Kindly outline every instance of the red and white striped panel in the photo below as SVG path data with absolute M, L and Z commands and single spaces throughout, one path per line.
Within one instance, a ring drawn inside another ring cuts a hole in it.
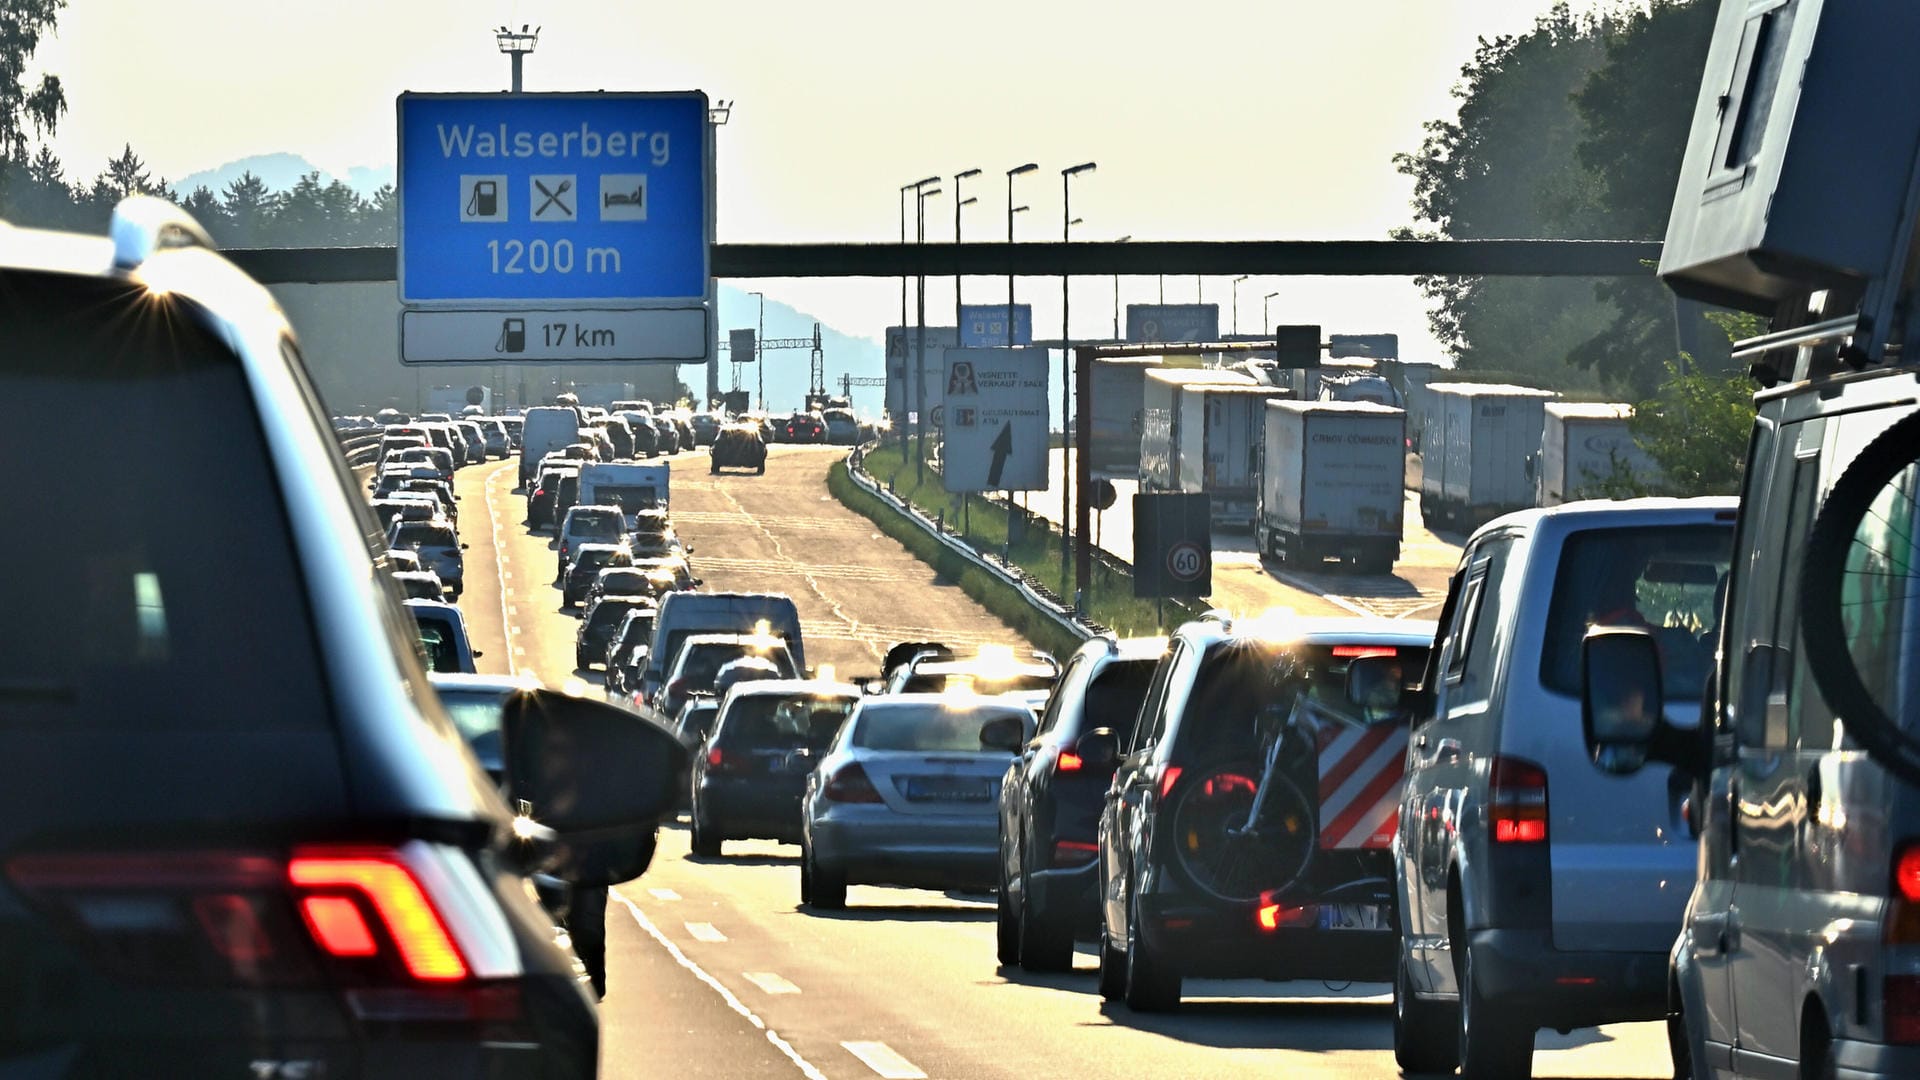
M 1320 731 L 1319 771 L 1321 815 L 1320 848 L 1333 850 L 1382 849 L 1389 847 L 1397 827 L 1397 814 L 1404 784 L 1404 762 L 1410 729 L 1403 723 L 1386 723 L 1362 729 L 1343 724 L 1329 724 Z

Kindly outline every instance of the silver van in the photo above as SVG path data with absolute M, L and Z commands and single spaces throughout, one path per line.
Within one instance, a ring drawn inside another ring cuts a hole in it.
M 1689 779 L 1665 767 L 1617 777 L 1594 770 L 1582 734 L 1583 642 L 1592 626 L 1634 627 L 1656 643 L 1665 659 L 1668 712 L 1675 724 L 1692 724 L 1711 663 L 1719 594 L 1728 566 L 1737 503 L 1731 498 L 1578 502 L 1506 515 L 1473 534 L 1448 591 L 1410 740 L 1395 845 L 1402 956 L 1395 978 L 1395 1056 L 1408 1071 L 1445 1071 L 1458 1063 L 1464 1077 L 1528 1076 L 1535 1032 L 1665 1016 L 1667 954 L 1694 876 L 1694 847 L 1682 815 Z
M 651 645 L 636 689 L 641 700 L 649 700 L 665 684 L 667 667 L 673 663 L 681 645 L 689 635 L 703 633 L 767 633 L 784 638 L 795 663 L 807 671 L 799 618 L 793 600 L 782 594 L 710 592 L 668 592 L 660 598 Z

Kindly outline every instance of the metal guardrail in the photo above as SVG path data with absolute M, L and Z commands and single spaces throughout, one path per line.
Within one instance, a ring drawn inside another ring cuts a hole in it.
M 382 436 L 382 429 L 378 426 L 370 428 L 336 428 L 335 433 L 349 467 L 358 468 L 375 464 Z
M 1055 592 L 1022 569 L 991 552 L 984 552 L 946 531 L 941 520 L 932 518 L 893 494 L 865 471 L 863 461 L 869 443 L 854 448 L 848 460 L 849 476 L 857 486 L 880 500 L 956 555 L 1015 589 L 1029 605 L 1064 631 L 1080 640 L 1113 634 L 1111 629 L 1081 616 Z

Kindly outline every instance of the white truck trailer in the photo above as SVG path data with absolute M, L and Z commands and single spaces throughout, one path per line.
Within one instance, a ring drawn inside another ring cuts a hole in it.
M 646 508 L 668 508 L 670 499 L 670 470 L 667 465 L 617 462 L 585 464 L 580 470 L 578 505 L 620 505 L 630 528 L 637 511 Z
M 1637 479 L 1646 480 L 1657 476 L 1657 466 L 1633 438 L 1629 425 L 1633 406 L 1622 403 L 1549 402 L 1545 407 L 1542 441 L 1533 465 L 1537 505 L 1545 507 L 1598 495 L 1593 486 L 1612 474 L 1616 462 Z
M 1262 554 L 1302 568 L 1317 568 L 1331 559 L 1363 573 L 1387 574 L 1399 558 L 1404 524 L 1404 474 L 1405 412 L 1400 409 L 1367 402 L 1275 400 L 1265 403 L 1255 541 Z
M 1145 379 L 1147 373 L 1164 365 L 1161 356 L 1100 358 L 1093 363 L 1089 400 L 1091 449 L 1088 462 L 1095 477 L 1133 479 L 1139 474 Z
M 1421 512 L 1427 526 L 1469 532 L 1499 515 L 1533 506 L 1535 493 L 1527 463 L 1538 451 L 1544 427 L 1544 405 L 1558 396 L 1551 391 L 1506 384 L 1430 383 L 1429 412 L 1422 452 Z
M 1269 400 L 1286 397 L 1289 391 L 1275 386 L 1188 384 L 1177 390 L 1179 452 L 1177 462 L 1178 490 L 1209 495 L 1213 528 L 1249 529 L 1255 518 L 1264 407 Z
M 1142 492 L 1179 492 L 1180 416 L 1178 395 L 1187 386 L 1214 385 L 1255 386 L 1255 381 L 1244 374 L 1220 369 L 1161 369 L 1148 371 L 1144 380 L 1138 475 Z

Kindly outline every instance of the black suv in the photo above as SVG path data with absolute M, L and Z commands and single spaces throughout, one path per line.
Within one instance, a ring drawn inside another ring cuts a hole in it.
M 761 474 L 765 473 L 767 449 L 758 427 L 747 424 L 731 424 L 721 429 L 711 450 L 710 473 L 717 473 L 723 468 L 750 468 Z
M 1434 624 L 1384 619 L 1258 619 L 1239 624 L 1213 613 L 1179 628 L 1156 671 L 1105 798 L 1098 834 L 1100 879 L 1100 992 L 1143 1012 L 1175 1007 L 1184 976 L 1384 981 L 1392 977 L 1398 942 L 1390 845 L 1399 802 L 1411 696 L 1431 648 Z M 1349 675 L 1375 676 L 1350 688 Z M 1386 666 L 1357 662 L 1375 656 Z
M 1113 774 L 1120 732 L 1131 731 L 1156 664 L 1166 652 L 1166 638 L 1115 640 L 1102 637 L 1085 643 L 1070 659 L 1039 720 L 1036 735 L 1006 772 L 999 799 L 1001 880 L 998 895 L 997 959 L 1036 971 L 1064 971 L 1070 966 L 1075 936 L 1092 935 L 1098 910 L 1097 829 L 1105 792 Z
M 0 1074 L 194 1076 L 594 1075 L 597 1065 L 596 1012 L 521 875 L 533 860 L 514 838 L 513 815 L 432 693 L 373 526 L 280 310 L 266 291 L 217 255 L 192 219 L 160 200 L 132 199 L 115 210 L 111 240 L 0 227 L 0 324 L 8 328 L 0 396 L 18 410 L 0 430 L 0 459 L 22 475 L 46 475 L 51 447 L 78 482 L 39 486 L 35 500 L 75 528 L 0 530 L 0 554 L 11 567 L 61 565 L 72 573 L 4 575 L 0 689 Z M 606 704 L 526 690 L 542 707 L 514 711 L 502 748 L 514 797 L 554 811 L 559 787 L 578 784 L 627 845 L 650 837 L 672 794 L 677 742 Z M 140 454 L 112 456 L 62 438 L 76 401 L 111 417 Z M 578 735 L 646 775 L 636 785 L 560 742 Z M 628 859 L 574 877 L 597 884 L 634 876 Z M 547 819 L 568 843 L 580 820 Z M 209 531 L 223 539 L 220 559 L 206 557 Z

